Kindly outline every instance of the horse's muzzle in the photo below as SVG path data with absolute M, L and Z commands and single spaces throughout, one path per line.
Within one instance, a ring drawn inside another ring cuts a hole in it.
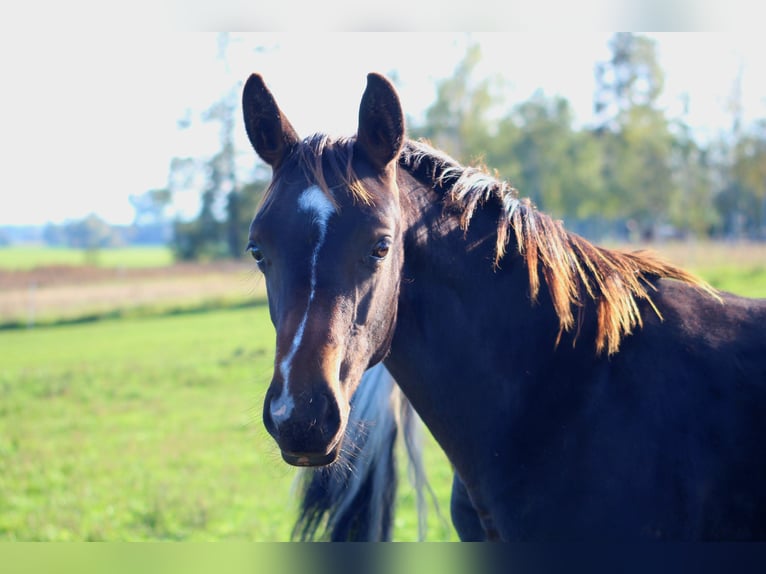
M 289 416 L 280 417 L 275 415 L 272 403 L 273 395 L 269 391 L 265 401 L 263 415 L 264 425 L 279 446 L 284 460 L 289 464 L 297 466 L 322 466 L 334 462 L 338 455 L 345 426 L 345 419 L 335 398 L 328 393 L 321 392 L 311 395 L 310 399 L 303 396 L 291 410 Z

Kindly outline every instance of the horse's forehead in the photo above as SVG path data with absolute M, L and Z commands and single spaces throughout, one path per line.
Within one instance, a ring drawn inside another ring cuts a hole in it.
M 374 219 L 390 212 L 396 203 L 390 190 L 384 189 L 376 182 L 367 180 L 360 180 L 357 184 L 369 194 L 363 201 L 350 189 L 350 183 L 329 181 L 320 183 L 311 179 L 303 179 L 278 182 L 273 191 L 273 203 L 279 206 L 278 210 L 282 215 L 286 212 L 314 215 L 325 221 L 333 215 L 344 221 Z
M 297 206 L 299 211 L 308 213 L 316 224 L 323 230 L 326 228 L 327 222 L 331 216 L 337 212 L 336 206 L 327 193 L 322 190 L 318 185 L 314 184 L 307 187 L 297 196 Z
M 312 169 L 312 162 L 303 158 L 301 160 L 291 161 L 280 170 L 271 186 L 270 197 L 263 205 L 263 217 L 269 212 L 284 223 L 289 219 L 298 224 L 303 218 L 292 218 L 290 214 L 308 214 L 319 217 L 323 222 L 335 215 L 339 225 L 377 221 L 395 216 L 398 206 L 397 194 L 386 181 L 373 171 L 363 162 L 355 162 L 347 173 L 340 173 L 342 170 L 326 166 L 321 170 Z

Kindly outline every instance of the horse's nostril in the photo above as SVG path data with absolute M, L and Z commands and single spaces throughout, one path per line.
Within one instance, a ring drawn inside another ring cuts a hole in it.
M 320 422 L 321 432 L 328 437 L 332 437 L 337 433 L 341 423 L 340 418 L 340 408 L 335 398 L 323 393 L 319 398 L 321 411 L 319 412 L 317 417 Z

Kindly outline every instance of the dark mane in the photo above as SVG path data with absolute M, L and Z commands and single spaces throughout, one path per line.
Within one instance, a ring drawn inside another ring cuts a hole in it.
M 533 301 L 537 299 L 542 275 L 559 319 L 560 327 L 559 338 L 564 331 L 571 331 L 576 325 L 574 309 L 581 313 L 587 298 L 593 300 L 597 307 L 596 352 L 612 354 L 618 350 L 622 338 L 643 325 L 638 300 L 646 300 L 661 319 L 661 314 L 651 300 L 652 279 L 669 278 L 687 283 L 717 297 L 713 289 L 697 277 L 662 260 L 650 252 L 626 252 L 598 247 L 578 235 L 566 231 L 562 223 L 537 210 L 528 198 L 519 198 L 517 190 L 479 168 L 462 166 L 446 155 L 421 142 L 408 141 L 400 156 L 399 165 L 417 178 L 444 191 L 445 206 L 457 209 L 461 228 L 466 231 L 478 206 L 493 203 L 500 207 L 494 265 L 500 267 L 511 237 L 515 237 L 516 249 L 528 268 L 530 295 Z

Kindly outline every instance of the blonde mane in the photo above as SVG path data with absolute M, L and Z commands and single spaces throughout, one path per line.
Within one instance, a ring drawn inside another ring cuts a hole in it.
M 444 201 L 446 206 L 457 209 L 461 229 L 467 230 L 477 207 L 491 201 L 500 203 L 500 215 L 498 219 L 494 265 L 500 267 L 506 254 L 511 237 L 515 238 L 516 250 L 528 269 L 530 298 L 536 302 L 543 278 L 559 320 L 559 341 L 562 334 L 580 328 L 581 314 L 587 298 L 595 302 L 597 313 L 596 353 L 616 354 L 623 338 L 643 326 L 643 321 L 638 304 L 639 300 L 646 300 L 661 319 L 661 314 L 652 301 L 650 291 L 655 290 L 651 278 L 666 278 L 678 280 L 694 286 L 716 297 L 715 291 L 707 284 L 692 274 L 664 261 L 651 252 L 626 252 L 598 247 L 578 235 L 566 231 L 562 223 L 537 210 L 528 198 L 518 198 L 518 192 L 506 182 L 499 180 L 478 168 L 461 166 L 452 159 L 421 142 L 408 142 L 400 158 L 400 165 L 412 172 L 425 173 L 434 186 L 445 189 Z M 574 317 L 578 310 L 579 324 Z

